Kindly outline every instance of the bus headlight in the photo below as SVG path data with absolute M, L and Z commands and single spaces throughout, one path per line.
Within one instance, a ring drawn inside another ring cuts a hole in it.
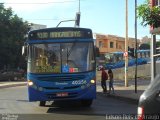
M 37 90 L 39 88 L 32 82 L 34 81 L 28 80 L 28 86 L 33 88 Z
M 91 80 L 90 81 L 91 84 L 95 84 L 95 80 L 93 79 Z
M 34 83 L 30 80 L 28 80 L 28 84 L 29 86 L 33 86 Z

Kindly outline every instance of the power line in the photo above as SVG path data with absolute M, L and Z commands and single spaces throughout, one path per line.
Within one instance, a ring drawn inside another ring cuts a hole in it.
M 45 20 L 43 21 L 48 20 L 60 20 L 58 19 L 24 19 L 27 20 Z
M 53 21 L 54 20 L 55 21 L 63 19 L 61 18 L 34 18 L 36 19 L 32 18 L 27 18 L 24 20 L 43 20 L 41 21 L 45 20 L 43 21 L 47 20 L 45 21 L 49 20 Z M 69 18 L 62 18 L 65 19 L 71 19 Z

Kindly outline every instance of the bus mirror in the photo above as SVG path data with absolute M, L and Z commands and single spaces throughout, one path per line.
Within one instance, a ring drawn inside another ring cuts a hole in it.
M 22 56 L 27 56 L 27 46 L 22 46 Z
M 159 101 L 160 101 L 160 91 L 157 92 L 156 100 Z
M 23 45 L 22 48 L 22 56 L 23 56 L 25 52 L 24 48 L 25 49 Z

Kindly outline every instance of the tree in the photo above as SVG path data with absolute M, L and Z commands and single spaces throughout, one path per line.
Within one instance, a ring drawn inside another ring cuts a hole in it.
M 151 26 L 155 27 L 155 28 L 160 26 L 160 8 L 157 6 L 151 7 L 149 3 L 149 0 L 146 0 L 145 3 L 137 7 L 138 13 L 138 18 L 142 18 L 142 20 L 141 24 L 144 26 L 150 25 Z
M 0 54 L 0 69 L 2 69 L 5 67 L 9 67 L 14 68 L 18 67 L 21 63 L 22 62 L 24 62 L 24 59 L 21 54 L 21 47 L 24 43 L 25 39 L 26 41 L 25 35 L 26 35 L 28 31 L 29 25 L 27 21 L 23 22 L 22 18 L 20 18 L 15 14 L 13 14 L 13 12 L 11 8 L 4 8 L 4 5 L 2 4 L 0 4 L 0 49 L 1 47 Z
M 156 48 L 160 47 L 160 41 L 157 41 L 156 44 Z

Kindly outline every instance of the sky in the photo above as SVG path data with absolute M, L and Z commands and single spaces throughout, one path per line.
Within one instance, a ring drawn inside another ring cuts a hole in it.
M 76 14 L 79 10 L 79 0 L 0 0 L 0 3 L 4 3 L 4 4 L 6 8 L 11 7 L 14 12 L 14 14 L 16 14 L 20 17 L 25 21 L 32 23 L 38 24 L 47 25 L 47 27 L 56 27 L 59 22 L 65 20 L 71 20 L 75 19 Z M 125 31 L 125 4 L 126 0 L 80 0 L 80 10 L 81 14 L 80 27 L 87 28 L 91 28 L 94 33 L 116 35 L 121 37 L 125 37 L 126 32 Z M 135 37 L 135 0 L 128 0 L 128 37 Z M 139 18 L 137 21 L 137 37 L 140 39 L 145 36 L 151 37 L 149 36 L 151 36 L 149 32 L 149 26 L 145 27 L 144 27 L 140 24 L 141 20 Z M 73 21 L 71 22 L 65 22 L 61 23 L 59 27 L 74 27 L 74 23 Z M 143 4 L 145 0 L 137 0 L 137 5 Z

